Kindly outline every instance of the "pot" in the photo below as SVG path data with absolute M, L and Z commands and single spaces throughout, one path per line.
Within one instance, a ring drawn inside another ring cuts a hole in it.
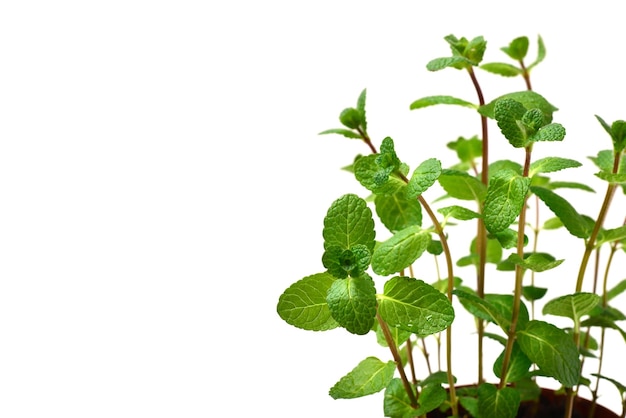
M 551 389 L 542 388 L 538 401 L 525 401 L 521 403 L 517 418 L 559 418 L 563 417 L 565 410 L 565 404 L 566 396 Z M 596 403 L 593 417 L 588 416 L 593 405 L 592 401 L 577 396 L 574 402 L 574 410 L 571 418 L 621 418 L 618 414 Z M 436 410 L 427 414 L 427 418 L 448 418 L 450 410 L 443 412 Z M 465 409 L 459 406 L 459 413 L 460 417 L 470 417 Z

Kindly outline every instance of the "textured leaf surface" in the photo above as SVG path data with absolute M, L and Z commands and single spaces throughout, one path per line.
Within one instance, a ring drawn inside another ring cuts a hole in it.
M 553 315 L 566 317 L 578 322 L 582 316 L 587 314 L 598 305 L 601 299 L 599 295 L 590 293 L 581 292 L 569 295 L 565 295 L 549 301 L 545 305 L 542 311 L 544 315 Z
M 422 222 L 422 209 L 418 199 L 409 199 L 406 195 L 406 186 L 393 195 L 377 195 L 374 200 L 376 212 L 384 226 L 392 232 L 396 232 L 411 226 L 421 226 Z
M 440 213 L 447 217 L 451 217 L 460 220 L 468 220 L 478 218 L 482 216 L 478 213 L 463 207 L 455 205 L 451 206 L 438 209 Z
M 556 216 L 560 219 L 567 230 L 573 235 L 580 238 L 588 238 L 591 232 L 587 223 L 579 213 L 574 209 L 572 205 L 563 198 L 550 190 L 545 188 L 531 186 L 531 191 L 541 199 Z
M 548 157 L 541 159 L 534 162 L 530 165 L 529 174 L 529 178 L 536 174 L 541 173 L 554 172 L 569 168 L 580 167 L 582 164 L 575 160 L 557 157 Z
M 327 294 L 327 302 L 331 313 L 334 319 L 342 326 L 352 333 L 360 335 L 366 334 L 371 330 L 374 323 L 376 312 L 376 290 L 372 279 L 365 274 L 361 277 L 355 278 L 340 279 L 333 282 Z
M 435 183 L 442 171 L 441 162 L 434 157 L 423 162 L 415 169 L 406 189 L 407 197 L 414 199 L 421 195 L 425 191 Z
M 448 194 L 452 197 L 463 200 L 473 200 L 479 202 L 483 201 L 487 192 L 487 187 L 478 179 L 464 172 L 445 169 L 442 172 L 438 179 L 439 183 Z
M 543 372 L 553 377 L 567 387 L 572 387 L 578 383 L 580 367 L 580 362 L 578 350 L 571 336 L 561 329 L 553 325 L 546 322 L 535 320 L 531 320 L 523 327 L 517 331 L 516 336 L 520 347 L 529 359 L 538 365 Z
M 514 388 L 506 387 L 499 389 L 491 384 L 484 383 L 479 386 L 478 391 L 478 411 L 481 418 L 495 417 L 500 418 L 515 418 L 520 404 L 520 395 Z
M 368 357 L 362 361 L 351 371 L 337 382 L 329 391 L 330 396 L 334 399 L 351 399 L 370 395 L 378 392 L 385 388 L 391 381 L 396 367 L 394 361 L 383 362 L 374 357 Z
M 384 394 L 383 408 L 385 417 L 400 418 L 406 418 L 413 417 L 416 410 L 411 407 L 411 403 L 402 382 L 400 378 L 394 378 L 387 387 Z
M 531 360 L 520 350 L 518 343 L 514 343 L 508 369 L 506 375 L 506 382 L 516 382 L 527 375 L 532 364 Z M 503 350 L 499 357 L 496 360 L 493 366 L 493 372 L 499 379 L 502 374 L 502 369 L 505 350 Z
M 521 211 L 530 185 L 530 179 L 518 175 L 510 171 L 505 171 L 497 174 L 491 178 L 487 192 L 483 213 L 486 227 L 490 233 L 497 233 L 505 230 L 514 222 Z
M 380 155 L 368 155 L 357 159 L 354 164 L 354 170 L 355 176 L 360 183 L 362 185 L 369 190 L 378 195 L 387 195 L 396 193 L 405 186 L 405 182 L 401 178 L 394 174 L 394 167 L 382 167 L 379 163 L 379 159 Z
M 527 110 L 522 104 L 514 100 L 505 98 L 496 102 L 494 106 L 494 116 L 502 133 L 512 146 L 518 148 L 526 146 L 527 142 L 527 136 L 525 130 L 520 122 Z
M 345 250 L 349 250 L 354 246 L 360 244 L 366 246 L 370 251 L 374 249 L 375 239 L 374 222 L 371 211 L 364 200 L 353 194 L 346 194 L 334 202 L 329 209 L 324 220 L 323 236 L 324 238 L 324 248 L 327 249 L 333 245 Z
M 422 98 L 416 100 L 410 105 L 410 109 L 412 110 L 440 104 L 453 105 L 457 105 L 476 109 L 477 107 L 475 104 L 452 96 L 438 95 L 440 96 L 430 96 Z
M 557 260 L 551 255 L 543 253 L 532 253 L 522 258 L 514 253 L 509 256 L 507 260 L 508 261 L 523 268 L 536 272 L 542 272 L 559 266 L 564 260 Z
M 479 113 L 490 118 L 494 118 L 494 111 L 495 105 L 499 100 L 506 99 L 511 99 L 520 103 L 526 109 L 533 109 L 535 108 L 541 110 L 544 115 L 548 116 L 549 121 L 551 121 L 551 115 L 558 109 L 547 101 L 543 96 L 533 91 L 525 91 L 527 90 L 505 94 L 499 97 L 498 97 L 489 103 L 479 108 Z
M 449 67 L 458 69 L 466 67 L 471 65 L 471 62 L 467 59 L 463 57 L 459 56 L 455 56 L 451 57 L 447 57 L 437 58 L 432 60 L 427 64 L 426 68 L 430 71 L 438 71 Z
M 384 276 L 399 272 L 404 269 L 410 266 L 414 261 L 418 259 L 427 248 L 431 240 L 431 234 L 417 226 L 411 226 L 398 232 L 386 241 L 377 246 L 372 257 L 372 268 L 376 274 Z
M 382 318 L 392 327 L 397 327 L 424 336 L 433 334 L 442 331 L 450 325 L 454 318 L 454 309 L 445 295 L 430 285 L 420 280 L 406 277 L 394 277 L 385 284 L 383 295 L 379 295 L 379 312 Z
M 336 279 L 331 275 L 327 273 L 318 273 L 304 278 L 291 285 L 279 298 L 277 309 L 279 316 L 288 323 L 296 327 L 308 330 L 320 331 L 329 330 L 340 326 L 332 317 L 326 300 L 326 296 L 330 287 Z
M 566 131 L 564 127 L 557 123 L 553 123 L 542 127 L 535 133 L 528 138 L 532 141 L 548 141 L 546 142 L 562 141 L 566 135 Z

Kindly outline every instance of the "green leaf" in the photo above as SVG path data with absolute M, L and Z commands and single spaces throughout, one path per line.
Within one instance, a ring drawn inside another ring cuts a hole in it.
M 431 237 L 430 233 L 417 226 L 410 226 L 394 234 L 392 237 L 378 245 L 374 251 L 372 259 L 372 267 L 375 273 L 384 276 L 399 272 L 409 266 L 422 255 L 430 243 Z
M 586 239 L 590 236 L 592 225 L 591 228 L 586 220 L 574 209 L 572 205 L 563 198 L 550 190 L 546 188 L 532 186 L 531 191 L 543 201 L 548 207 L 563 223 L 563 224 L 569 233 L 577 237 Z
M 606 296 L 608 301 L 621 294 L 625 291 L 626 291 L 626 279 L 623 279 L 623 280 L 609 290 L 607 291 Z
M 370 395 L 378 392 L 385 388 L 391 382 L 396 366 L 393 361 L 383 362 L 374 357 L 368 357 L 362 361 L 351 371 L 337 382 L 329 391 L 330 396 L 334 399 L 351 399 Z
M 406 189 L 407 197 L 410 199 L 415 199 L 433 185 L 442 172 L 441 162 L 434 157 L 423 162 L 415 169 Z
M 525 254 L 523 259 L 516 254 L 512 254 L 508 257 L 507 261 L 526 269 L 536 272 L 541 272 L 552 269 L 560 265 L 564 260 L 557 260 L 551 255 L 544 253 L 540 253 L 531 253 Z
M 429 253 L 433 255 L 441 255 L 443 252 L 443 247 L 441 241 L 432 239 L 431 240 L 426 250 Z
M 345 137 L 353 139 L 362 139 L 360 134 L 356 132 L 347 129 L 343 129 L 339 128 L 340 129 L 331 129 L 320 132 L 318 135 L 333 134 L 337 134 L 342 135 Z
M 396 232 L 411 226 L 421 226 L 422 222 L 422 209 L 420 203 L 415 199 L 409 199 L 406 195 L 406 185 L 396 193 L 389 195 L 376 195 L 374 200 L 376 212 L 384 226 L 392 232 Z
M 571 319 L 578 323 L 580 319 L 598 305 L 601 299 L 600 296 L 593 293 L 588 293 L 580 292 L 574 294 L 566 295 L 553 299 L 546 303 L 542 311 L 544 315 L 552 315 L 566 317 Z
M 535 61 L 530 65 L 527 67 L 528 71 L 529 71 L 545 59 L 546 53 L 545 45 L 541 36 L 538 36 L 538 48 L 537 57 Z
M 467 220 L 479 218 L 482 216 L 478 213 L 463 207 L 455 205 L 452 206 L 445 207 L 438 209 L 438 213 L 439 212 L 446 217 L 451 217 L 460 220 Z
M 374 323 L 376 312 L 376 292 L 373 281 L 368 275 L 364 274 L 360 277 L 336 280 L 332 284 L 328 292 L 326 300 L 333 318 L 342 326 L 353 334 L 362 335 L 366 334 L 371 330 Z
M 412 102 L 410 106 L 410 110 L 413 110 L 435 105 L 445 104 L 446 105 L 457 105 L 473 109 L 477 109 L 479 107 L 473 103 L 452 96 L 440 95 L 435 96 L 429 96 L 418 99 Z
M 495 238 L 500 244 L 502 248 L 507 249 L 516 248 L 517 244 L 517 235 L 518 237 L 517 231 L 510 228 L 504 230 L 497 233 L 488 235 L 489 238 Z M 528 241 L 527 237 L 525 235 L 524 240 L 524 245 L 526 245 Z
M 416 409 L 412 408 L 410 399 L 407 394 L 401 379 L 397 378 L 393 378 L 387 387 L 384 394 L 383 408 L 385 417 L 400 418 L 411 418 L 415 416 Z
M 524 36 L 513 39 L 507 47 L 502 47 L 501 50 L 514 60 L 519 61 L 523 60 L 525 58 L 528 51 L 529 43 L 529 39 L 525 36 Z
M 580 374 L 580 362 L 578 350 L 571 336 L 561 329 L 544 321 L 532 320 L 517 329 L 516 335 L 517 341 L 524 354 L 533 362 L 537 364 L 542 371 L 549 376 L 553 377 L 567 387 L 572 387 L 578 383 Z
M 322 259 L 323 264 L 334 277 L 342 279 L 349 275 L 355 277 L 363 273 L 369 266 L 371 259 L 371 254 L 368 248 L 361 244 L 357 244 L 347 251 L 337 246 L 331 246 L 325 250 Z
M 596 157 L 589 157 L 590 160 L 601 170 L 609 173 L 613 171 L 614 157 L 613 151 L 609 150 L 603 150 L 599 151 Z
M 575 160 L 557 157 L 547 157 L 536 161 L 530 164 L 529 171 L 529 178 L 539 173 L 543 173 L 554 172 L 569 168 L 578 167 L 583 165 Z
M 322 331 L 333 329 L 340 325 L 332 318 L 326 298 L 329 289 L 336 279 L 331 275 L 327 273 L 318 273 L 304 278 L 291 285 L 279 298 L 277 309 L 279 316 L 285 321 L 291 325 L 305 330 Z
M 622 226 L 615 228 L 607 230 L 602 231 L 599 237 L 598 236 L 597 246 L 607 243 L 616 241 L 620 241 L 626 238 L 626 225 L 622 225 Z
M 508 387 L 498 389 L 495 385 L 484 383 L 478 387 L 478 411 L 480 417 L 516 418 L 520 403 L 520 395 L 515 389 Z
M 522 70 L 519 68 L 507 63 L 502 63 L 496 62 L 498 63 L 487 63 L 480 66 L 480 68 L 491 73 L 499 75 L 506 77 L 513 77 L 522 74 Z
M 605 380 L 612 383 L 616 388 L 619 392 L 622 398 L 623 398 L 625 393 L 626 393 L 626 385 L 625 385 L 614 379 L 603 375 L 595 374 L 597 373 L 592 373 L 592 375 Z
M 347 194 L 334 201 L 331 205 L 324 220 L 323 236 L 325 249 L 334 246 L 344 249 L 350 249 L 356 245 L 363 245 L 372 251 L 375 244 L 375 239 L 374 222 L 371 211 L 364 200 L 353 194 Z
M 362 123 L 363 117 L 364 115 L 358 110 L 354 108 L 345 108 L 341 113 L 339 118 L 341 123 L 348 128 L 353 129 L 357 129 Z
M 510 171 L 504 171 L 497 174 L 490 180 L 485 201 L 483 214 L 487 230 L 491 233 L 497 233 L 506 230 L 515 220 L 520 213 L 525 201 L 526 196 L 529 188 L 530 182 L 529 178 L 522 177 Z
M 557 141 L 561 141 L 564 139 L 566 132 L 565 128 L 560 124 L 556 123 L 552 123 L 541 127 L 538 131 L 531 135 L 529 138 L 530 141 L 548 141 L 552 142 Z
M 553 181 L 544 186 L 544 187 L 552 190 L 560 188 L 576 189 L 591 192 L 596 192 L 592 188 L 584 184 L 575 182 L 557 181 Z
M 508 330 L 510 324 L 510 320 L 501 310 L 501 308 L 496 306 L 487 300 L 479 297 L 474 294 L 469 292 L 464 289 L 455 289 L 453 292 L 459 299 L 461 303 L 470 313 L 478 318 L 495 323 L 504 330 Z
M 390 195 L 396 193 L 405 186 L 405 182 L 394 173 L 395 169 L 393 166 L 382 167 L 379 163 L 381 155 L 373 154 L 367 156 L 361 157 L 356 160 L 354 164 L 354 171 L 356 179 L 366 188 L 375 194 L 380 195 Z
M 524 286 L 522 289 L 522 294 L 525 299 L 529 301 L 533 301 L 538 300 L 542 298 L 546 295 L 548 289 L 534 286 Z
M 521 121 L 527 110 L 521 103 L 515 100 L 507 98 L 503 98 L 495 103 L 494 110 L 494 117 L 502 133 L 512 146 L 518 148 L 526 147 L 528 141 L 527 134 Z
M 442 331 L 450 325 L 454 318 L 454 309 L 445 295 L 430 285 L 421 280 L 398 276 L 388 280 L 384 287 L 384 294 L 379 296 L 378 310 L 380 315 L 391 327 L 395 327 L 412 332 L 420 336 L 427 336 Z
M 408 331 L 393 327 L 389 328 L 389 330 L 396 347 L 402 346 L 402 344 L 406 343 L 409 338 L 412 334 L 410 331 Z M 378 323 L 375 323 L 376 336 L 378 344 L 384 347 L 388 347 L 388 343 L 382 330 Z
M 425 387 L 431 385 L 436 385 L 449 384 L 447 372 L 443 371 L 435 371 L 427 376 L 426 378 L 418 382 L 418 386 Z M 453 376 L 453 382 L 456 383 L 457 381 L 456 377 Z
M 413 414 L 413 416 L 418 416 L 426 414 L 442 405 L 447 398 L 447 392 L 440 384 L 430 384 L 423 387 L 418 398 L 418 409 Z
M 599 178 L 608 182 L 612 184 L 621 185 L 622 185 L 626 184 L 626 173 L 615 173 L 601 172 L 594 174 Z
M 521 104 L 526 109 L 540 109 L 546 118 L 548 123 L 552 121 L 552 114 L 559 109 L 547 101 L 543 96 L 533 91 L 523 90 L 525 91 L 514 92 L 502 95 L 493 100 L 489 103 L 483 106 L 478 109 L 479 113 L 493 119 L 495 118 L 494 112 L 495 104 L 502 99 L 511 99 Z
M 462 163 L 468 163 L 468 168 L 471 168 L 471 163 L 476 159 L 482 157 L 482 141 L 475 136 L 469 139 L 460 137 L 455 141 L 447 143 L 448 148 L 456 151 L 457 156 Z
M 618 153 L 622 152 L 626 147 L 626 121 L 620 120 L 616 121 L 610 126 L 600 117 L 596 115 L 597 120 L 598 120 L 606 131 L 611 137 L 613 144 L 614 151 Z
M 518 343 L 514 343 L 507 372 L 505 382 L 515 382 L 521 379 L 527 375 L 532 363 L 519 347 Z M 497 378 L 501 378 L 502 374 L 503 360 L 504 360 L 505 350 L 503 350 L 499 357 L 496 360 L 493 366 L 493 371 Z
M 482 202 L 484 199 L 488 188 L 478 179 L 460 171 L 444 169 L 438 179 L 439 182 L 443 189 L 452 197 L 463 200 L 473 200 L 477 202 Z
M 426 68 L 430 71 L 437 71 L 441 70 L 445 68 L 451 68 L 460 69 L 465 68 L 471 66 L 471 62 L 465 58 L 460 56 L 454 56 L 452 57 L 446 57 L 438 58 L 434 59 L 427 63 Z
M 362 121 L 361 119 L 361 124 L 363 131 L 367 131 L 367 123 L 365 106 L 366 104 L 366 89 L 363 89 L 357 101 L 357 110 L 361 113 Z

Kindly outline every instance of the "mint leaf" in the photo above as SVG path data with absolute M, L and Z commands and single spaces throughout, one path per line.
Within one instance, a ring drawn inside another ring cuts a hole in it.
M 332 316 L 337 322 L 351 333 L 361 335 L 367 334 L 371 329 L 374 323 L 376 312 L 376 290 L 372 279 L 364 273 L 361 277 L 342 279 L 334 281 L 328 291 L 326 299 Z
M 561 124 L 555 123 L 551 123 L 540 128 L 533 134 L 529 138 L 530 141 L 561 141 L 564 139 L 566 132 L 565 128 Z
M 345 137 L 353 139 L 362 139 L 360 134 L 351 130 L 338 128 L 340 129 L 331 129 L 320 132 L 318 135 L 333 134 L 337 134 L 342 135 Z
M 532 186 L 531 191 L 542 200 L 555 215 L 560 219 L 567 230 L 574 236 L 585 239 L 589 237 L 592 228 L 584 218 L 574 209 L 572 205 L 563 198 L 550 190 L 545 188 Z
M 491 233 L 497 233 L 505 230 L 512 224 L 520 213 L 527 195 L 530 183 L 530 179 L 518 175 L 510 171 L 505 171 L 496 174 L 490 181 L 485 199 L 483 214 L 487 230 Z
M 426 68 L 430 71 L 439 71 L 445 68 L 451 68 L 460 69 L 468 67 L 473 64 L 467 59 L 458 55 L 453 57 L 446 57 L 438 58 L 434 59 L 427 63 Z
M 600 172 L 595 174 L 597 177 L 608 182 L 612 184 L 621 185 L 622 185 L 626 184 L 626 173 L 614 173 Z
M 339 118 L 341 123 L 348 128 L 353 129 L 357 129 L 362 123 L 364 115 L 358 110 L 354 108 L 345 108 L 341 113 Z
M 576 189 L 590 192 L 595 193 L 594 189 L 584 184 L 575 182 L 559 181 L 552 181 L 547 184 L 544 187 L 548 189 L 553 190 L 561 188 Z
M 367 123 L 365 106 L 366 104 L 366 89 L 364 89 L 359 96 L 358 100 L 357 101 L 357 109 L 361 114 L 362 117 L 361 124 L 363 131 L 367 131 Z
M 336 279 L 331 275 L 327 273 L 319 273 L 306 277 L 291 285 L 279 298 L 277 309 L 279 316 L 289 324 L 305 330 L 322 331 L 333 329 L 340 325 L 332 318 L 326 299 L 327 293 L 332 284 Z
M 434 157 L 423 162 L 415 169 L 406 189 L 407 197 L 410 199 L 414 199 L 418 197 L 436 182 L 442 171 L 441 162 Z
M 383 408 L 385 417 L 394 417 L 402 418 L 415 416 L 416 409 L 411 406 L 411 402 L 400 378 L 393 378 L 385 390 Z
M 515 418 L 520 404 L 520 395 L 514 388 L 506 387 L 499 389 L 492 384 L 484 383 L 478 387 L 478 407 L 479 417 Z
M 467 311 L 478 318 L 495 323 L 507 332 L 510 324 L 510 315 L 503 313 L 501 307 L 499 307 L 487 300 L 479 297 L 475 294 L 468 291 L 459 289 L 455 289 L 453 292 L 459 299 L 461 303 Z
M 529 370 L 532 363 L 519 347 L 518 343 L 514 342 L 508 369 L 506 373 L 506 382 L 515 382 L 528 375 Z M 505 351 L 504 349 L 493 365 L 493 371 L 497 378 L 501 378 L 502 372 L 503 362 Z
M 468 220 L 478 218 L 482 216 L 478 213 L 463 207 L 455 205 L 452 206 L 445 207 L 438 209 L 438 213 L 439 212 L 446 217 L 451 217 L 460 220 Z
M 501 50 L 514 60 L 519 61 L 523 60 L 525 58 L 528 51 L 529 44 L 529 40 L 527 36 L 522 36 L 512 40 L 507 47 L 502 47 Z
M 440 384 L 430 384 L 423 387 L 418 398 L 418 403 L 419 407 L 413 414 L 413 416 L 418 416 L 426 414 L 442 405 L 447 398 L 447 392 Z
M 471 168 L 471 163 L 477 158 L 482 157 L 482 141 L 475 136 L 468 139 L 461 137 L 457 138 L 457 140 L 453 142 L 449 142 L 447 145 L 448 148 L 456 151 L 457 156 L 462 163 L 468 163 L 466 168 Z
M 505 63 L 501 63 L 487 63 L 480 66 L 480 68 L 491 73 L 507 77 L 513 77 L 522 74 L 522 70 L 521 69 L 510 64 Z
M 509 256 L 507 260 L 509 262 L 535 272 L 541 272 L 552 269 L 560 265 L 564 260 L 557 260 L 549 254 L 535 252 L 533 253 L 525 254 L 523 258 L 514 253 Z
M 626 278 L 619 282 L 619 283 L 609 290 L 607 292 L 606 296 L 609 301 L 615 297 L 626 291 Z
M 535 175 L 539 173 L 543 173 L 554 172 L 569 168 L 579 167 L 583 165 L 575 160 L 557 157 L 547 157 L 536 161 L 530 164 L 529 171 L 529 177 L 533 177 Z
M 620 240 L 626 239 L 626 225 L 622 225 L 622 226 L 615 228 L 607 230 L 603 230 L 598 238 L 597 245 L 599 246 L 605 243 L 617 241 L 622 241 Z
M 578 350 L 571 336 L 561 329 L 544 321 L 532 320 L 517 330 L 516 335 L 517 341 L 524 354 L 546 374 L 553 377 L 567 387 L 572 387 L 578 383 L 580 372 L 580 362 Z
M 398 347 L 402 347 L 402 344 L 406 343 L 412 334 L 410 331 L 408 331 L 393 327 L 392 326 L 389 330 L 395 345 Z M 376 337 L 378 344 L 384 347 L 388 347 L 388 343 L 384 334 L 377 321 L 375 324 Z
M 519 102 L 515 100 L 507 98 L 503 98 L 495 103 L 494 110 L 494 117 L 502 133 L 512 146 L 518 148 L 526 147 L 528 140 L 526 130 L 521 122 L 522 119 L 528 110 Z
M 371 253 L 367 247 L 361 244 L 357 244 L 350 249 L 345 250 L 337 246 L 330 246 L 324 253 L 322 259 L 323 264 L 334 277 L 342 279 L 349 275 L 354 277 L 358 276 L 368 268 L 371 258 Z
M 390 238 L 379 245 L 374 251 L 372 259 L 372 268 L 375 273 L 384 276 L 399 272 L 406 268 L 419 258 L 426 249 L 431 240 L 431 236 L 429 232 L 423 230 L 418 226 L 411 226 L 396 233 Z
M 464 172 L 453 170 L 444 169 L 438 179 L 439 183 L 446 192 L 452 197 L 463 200 L 473 200 L 480 203 L 485 197 L 488 188 L 478 179 Z
M 582 317 L 592 311 L 599 303 L 601 299 L 600 296 L 593 293 L 588 293 L 580 292 L 578 293 L 562 296 L 547 302 L 544 307 L 542 313 L 545 315 L 553 315 L 565 317 L 572 319 L 576 323 L 578 323 Z
M 531 301 L 532 301 L 538 300 L 542 298 L 546 295 L 548 289 L 534 286 L 524 286 L 522 290 L 522 294 L 526 300 Z
M 533 91 L 523 90 L 525 91 L 514 92 L 502 95 L 493 100 L 489 103 L 483 106 L 478 109 L 479 113 L 490 118 L 494 119 L 494 109 L 497 102 L 503 99 L 511 99 L 521 104 L 526 109 L 539 109 L 544 114 L 547 123 L 552 122 L 552 114 L 559 109 L 547 101 L 543 96 Z
M 412 102 L 410 106 L 410 110 L 413 110 L 435 105 L 443 104 L 448 105 L 457 105 L 474 109 L 478 109 L 478 106 L 470 102 L 455 97 L 443 95 L 436 96 L 430 96 L 421 98 L 416 100 Z
M 379 295 L 378 311 L 380 315 L 391 327 L 395 327 L 412 332 L 420 336 L 427 336 L 442 331 L 450 325 L 454 318 L 454 309 L 445 295 L 430 285 L 421 280 L 398 276 L 391 279 L 385 284 L 383 295 Z
M 532 64 L 527 67 L 528 71 L 529 71 L 534 67 L 544 60 L 544 59 L 546 55 L 546 50 L 545 45 L 541 36 L 538 36 L 538 47 L 537 56 L 535 60 Z
M 396 232 L 411 226 L 421 226 L 422 222 L 422 209 L 418 200 L 414 199 L 409 199 L 406 195 L 406 185 L 396 193 L 389 195 L 376 195 L 374 200 L 376 212 L 384 226 L 392 232 Z
M 391 382 L 396 366 L 393 361 L 383 362 L 375 357 L 368 357 L 362 361 L 351 371 L 337 382 L 329 391 L 330 396 L 334 399 L 351 399 L 370 395 L 378 392 L 385 388 Z
M 375 244 L 375 239 L 374 222 L 371 211 L 364 200 L 353 194 L 347 194 L 334 201 L 331 205 L 324 220 L 323 236 L 325 249 L 335 246 L 345 250 L 349 250 L 356 245 L 363 245 L 372 251 Z
M 396 193 L 405 186 L 405 182 L 394 173 L 395 169 L 393 166 L 382 167 L 378 162 L 384 162 L 379 159 L 380 155 L 372 154 L 373 155 L 364 156 L 357 159 L 354 164 L 354 173 L 357 180 L 367 189 L 378 195 L 388 195 Z

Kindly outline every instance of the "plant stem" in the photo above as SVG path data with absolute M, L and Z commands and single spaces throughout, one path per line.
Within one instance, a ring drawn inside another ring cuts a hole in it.
M 417 409 L 417 399 L 414 391 L 407 377 L 403 367 L 401 358 L 394 340 L 387 324 L 380 316 L 377 311 L 376 317 L 395 362 L 406 392 L 409 398 L 412 407 Z
M 500 381 L 499 388 L 504 388 L 507 383 L 507 374 L 510 361 L 515 340 L 516 329 L 520 311 L 521 301 L 524 270 L 521 265 L 517 264 L 515 270 L 515 283 L 513 307 L 512 312 L 511 323 L 509 328 L 507 341 L 503 358 L 501 377 Z M 524 252 L 524 235 L 526 220 L 526 208 L 528 196 L 525 196 L 522 206 L 518 221 L 517 244 L 516 253 L 523 260 Z M 532 145 L 525 147 L 525 161 L 523 171 L 523 175 L 526 179 L 528 176 L 532 150 Z
M 477 220 L 477 226 L 476 247 L 479 258 L 477 270 L 477 294 L 480 298 L 484 298 L 486 255 L 486 250 L 487 232 L 482 217 Z M 487 117 L 481 114 L 482 152 L 482 162 L 481 181 L 484 185 L 488 185 L 489 171 L 489 151 L 488 130 Z M 478 385 L 484 381 L 483 372 L 483 352 L 484 330 L 484 322 L 479 319 L 477 323 L 478 345 Z M 479 106 L 483 106 L 485 102 L 482 90 L 474 72 L 472 67 L 468 67 L 468 71 L 478 97 Z M 482 205 L 478 212 L 482 214 L 483 210 Z
M 413 358 L 413 344 L 410 337 L 406 341 L 405 345 L 407 353 L 407 361 L 408 363 L 410 368 L 412 381 L 413 385 L 417 385 L 417 381 L 415 369 L 415 366 Z
M 581 292 L 585 273 L 590 256 L 593 249 L 599 232 L 607 215 L 610 204 L 616 189 L 616 184 L 609 183 L 605 195 L 604 200 L 597 219 L 595 223 L 594 228 L 587 242 L 579 270 L 576 286 L 576 292 Z M 617 173 L 619 169 L 621 152 L 615 152 L 613 168 L 613 173 Z

